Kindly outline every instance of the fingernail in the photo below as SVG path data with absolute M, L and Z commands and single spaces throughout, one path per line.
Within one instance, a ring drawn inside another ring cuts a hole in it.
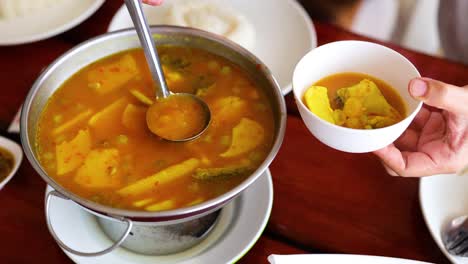
M 418 79 L 415 79 L 411 81 L 410 86 L 410 92 L 412 96 L 417 97 L 422 97 L 426 94 L 428 86 L 427 86 L 426 82 Z

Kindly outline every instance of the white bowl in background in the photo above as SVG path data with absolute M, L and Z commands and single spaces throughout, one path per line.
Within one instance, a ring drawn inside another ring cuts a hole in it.
M 412 98 L 407 89 L 409 81 L 413 78 L 420 77 L 419 72 L 411 62 L 396 51 L 381 45 L 369 42 L 359 41 L 340 41 L 327 44 L 314 49 L 305 55 L 296 66 L 293 76 L 293 91 L 300 114 L 309 131 L 321 142 L 337 150 L 354 153 L 363 153 L 378 150 L 394 142 L 407 128 L 421 108 L 422 102 Z M 324 77 L 341 72 L 357 72 L 367 74 L 382 80 L 392 86 L 400 95 L 406 105 L 407 115 L 405 119 L 393 125 L 383 128 L 367 130 L 363 129 L 353 129 L 335 125 L 323 120 L 311 112 L 303 102 L 303 95 L 310 86 Z
M 23 154 L 21 147 L 18 144 L 11 140 L 4 137 L 0 136 L 0 148 L 6 149 L 8 151 L 13 155 L 14 159 L 14 164 L 12 169 L 10 173 L 4 179 L 0 180 L 0 190 L 5 186 L 7 182 L 9 182 L 16 172 L 17 171 L 22 160 Z

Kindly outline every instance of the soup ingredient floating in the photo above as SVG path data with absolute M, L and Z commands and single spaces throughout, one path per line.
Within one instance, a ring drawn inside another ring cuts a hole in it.
M 158 50 L 167 84 L 171 92 L 197 94 L 209 105 L 212 113 L 212 121 L 206 132 L 193 141 L 176 143 L 161 139 L 151 132 L 146 120 L 150 107 L 165 103 L 154 99 L 153 80 L 141 49 L 128 50 L 100 60 L 80 70 L 55 91 L 41 114 L 37 135 L 38 139 L 36 148 L 41 165 L 52 178 L 65 188 L 82 197 L 111 207 L 143 211 L 153 211 L 168 210 L 195 205 L 218 196 L 230 190 L 246 179 L 262 163 L 272 146 L 275 126 L 270 102 L 261 88 L 251 80 L 244 70 L 225 59 L 200 49 L 174 46 L 159 46 Z M 164 113 L 156 116 L 161 117 L 154 125 L 170 134 L 182 132 L 173 129 L 172 125 L 187 122 L 187 127 L 197 116 L 190 117 L 192 110 L 188 110 L 188 120 L 180 107 L 169 108 L 170 123 Z
M 327 77 L 321 80 L 307 89 L 304 95 L 304 100 L 308 108 L 319 117 L 333 124 L 350 128 L 361 129 L 371 129 L 380 128 L 392 125 L 402 120 L 405 115 L 405 108 L 402 100 L 398 94 L 388 85 L 384 82 L 367 75 L 356 73 L 342 73 Z M 391 99 L 394 103 L 395 107 L 391 105 L 387 99 Z M 351 84 L 348 88 L 342 86 Z M 357 78 L 361 79 L 355 84 Z M 400 108 L 397 111 L 396 107 Z M 375 83 L 378 82 L 379 86 Z
M 204 0 L 178 0 L 169 2 L 167 3 L 171 5 L 166 16 L 165 23 L 171 25 L 191 27 L 200 29 L 224 36 L 248 49 L 253 49 L 255 45 L 255 31 L 253 25 L 241 14 L 232 8 L 220 4 L 214 1 Z
M 0 147 L 0 181 L 1 181 L 10 174 L 13 168 L 14 164 L 14 159 L 13 155 L 9 151 L 5 149 Z

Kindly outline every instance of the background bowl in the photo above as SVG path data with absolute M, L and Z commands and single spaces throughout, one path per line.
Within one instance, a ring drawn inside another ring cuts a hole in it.
M 249 52 L 235 43 L 211 33 L 195 29 L 170 26 L 155 26 L 150 29 L 158 45 L 165 44 L 198 48 L 202 49 L 225 58 L 242 68 L 260 88 L 264 90 L 272 106 L 272 110 L 275 120 L 275 126 L 273 144 L 265 160 L 254 172 L 241 183 L 226 193 L 200 204 L 190 207 L 158 212 L 135 211 L 113 208 L 83 198 L 64 188 L 49 176 L 38 161 L 36 148 L 36 134 L 40 116 L 49 98 L 65 81 L 82 68 L 100 59 L 125 50 L 141 47 L 139 40 L 134 30 L 123 30 L 105 34 L 89 40 L 72 49 L 57 59 L 45 70 L 34 84 L 23 105 L 20 123 L 21 127 L 20 131 L 23 148 L 26 156 L 34 168 L 47 183 L 64 197 L 72 200 L 91 212 L 109 216 L 119 217 L 143 223 L 187 221 L 215 211 L 223 206 L 250 185 L 265 171 L 276 155 L 282 142 L 284 136 L 286 117 L 286 106 L 279 86 L 269 70 L 261 61 Z
M 12 169 L 10 173 L 4 179 L 0 180 L 0 190 L 11 180 L 18 169 L 22 161 L 23 153 L 21 147 L 16 143 L 11 140 L 8 139 L 1 136 L 0 137 L 0 147 L 7 150 L 8 151 L 13 155 L 14 159 L 14 164 Z
M 422 102 L 416 100 L 411 97 L 407 89 L 409 81 L 413 78 L 421 76 L 412 63 L 403 56 L 390 48 L 370 42 L 356 41 L 338 41 L 321 46 L 311 51 L 302 58 L 296 67 L 293 76 L 293 91 L 300 114 L 309 131 L 321 142 L 337 150 L 354 153 L 361 153 L 374 151 L 382 148 L 392 143 L 404 132 L 421 108 Z M 307 88 L 324 77 L 341 72 L 357 72 L 367 74 L 382 80 L 392 86 L 400 95 L 406 105 L 407 115 L 405 119 L 391 126 L 372 130 L 346 128 L 326 122 L 310 111 L 303 102 L 303 96 Z

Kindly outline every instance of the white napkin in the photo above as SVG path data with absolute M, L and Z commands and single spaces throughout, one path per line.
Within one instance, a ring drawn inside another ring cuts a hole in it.
M 393 258 L 372 256 L 356 255 L 334 254 L 299 254 L 295 255 L 270 255 L 267 260 L 272 264 L 310 264 L 314 263 L 335 264 L 340 264 L 344 263 L 349 264 L 428 264 L 427 262 L 423 262 L 411 260 Z

